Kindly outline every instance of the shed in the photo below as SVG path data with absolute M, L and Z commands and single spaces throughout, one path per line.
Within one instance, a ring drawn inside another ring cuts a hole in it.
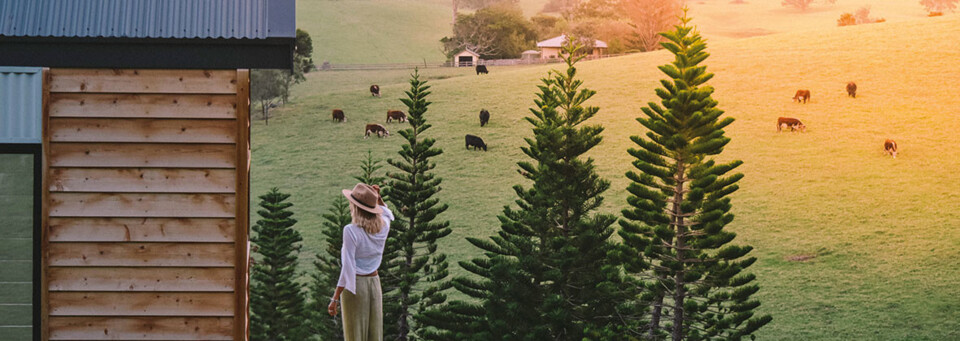
M 479 60 L 480 55 L 473 51 L 469 49 L 465 49 L 465 50 L 453 56 L 453 60 L 456 67 L 471 67 L 477 65 Z
M 540 51 L 534 50 L 528 50 L 521 53 L 521 60 L 524 61 L 532 61 L 536 60 L 540 58 Z
M 291 68 L 295 36 L 295 0 L 7 0 L 0 3 L 0 89 L 0 332 L 5 340 L 247 340 L 249 332 L 249 68 Z
M 541 50 L 540 59 L 546 59 L 557 58 L 559 57 L 562 45 L 568 40 L 567 35 L 561 35 L 556 37 L 538 42 L 537 47 Z M 594 40 L 593 49 L 589 54 L 591 57 L 598 58 L 602 57 L 603 53 L 609 46 L 604 42 L 599 40 Z

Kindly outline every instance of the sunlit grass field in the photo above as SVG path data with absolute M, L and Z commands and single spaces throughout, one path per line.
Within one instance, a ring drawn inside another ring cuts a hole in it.
M 960 340 L 960 139 L 959 46 L 960 18 L 952 16 L 712 42 L 707 64 L 721 109 L 738 120 L 726 130 L 732 140 L 720 159 L 743 159 L 741 189 L 732 196 L 736 220 L 728 227 L 739 234 L 734 243 L 752 245 L 759 260 L 750 270 L 759 277 L 761 312 L 774 315 L 774 321 L 758 333 L 763 340 Z M 319 233 L 320 217 L 341 189 L 352 187 L 360 162 L 369 149 L 378 158 L 395 158 L 402 140 L 397 134 L 384 139 L 363 139 L 363 125 L 375 122 L 385 124 L 393 134 L 405 125 L 384 122 L 387 109 L 404 109 L 400 101 L 408 71 L 316 72 L 295 93 L 294 103 L 275 111 L 269 125 L 254 121 L 252 191 L 255 197 L 274 185 L 289 193 L 306 242 L 301 264 L 304 271 L 323 242 Z M 439 217 L 450 221 L 454 233 L 444 240 L 440 249 L 455 262 L 480 255 L 463 237 L 489 237 L 498 227 L 496 215 L 514 200 L 513 184 L 529 185 L 516 172 L 515 162 L 525 159 L 519 148 L 532 133 L 523 117 L 529 113 L 540 77 L 556 65 L 512 68 L 492 67 L 489 75 L 477 76 L 469 69 L 427 69 L 420 73 L 432 86 L 428 136 L 436 138 L 444 153 L 438 158 L 436 172 L 444 179 L 440 199 L 451 208 Z M 604 125 L 604 142 L 592 152 L 601 175 L 613 183 L 602 210 L 617 214 L 625 205 L 626 171 L 630 169 L 629 136 L 645 133 L 635 120 L 663 76 L 655 67 L 670 61 L 672 56 L 662 51 L 581 63 L 578 67 L 586 87 L 599 91 L 587 104 L 601 107 L 599 115 L 588 123 Z M 807 133 L 775 133 L 777 116 L 799 117 L 807 126 Z M 488 152 L 465 150 L 463 136 L 467 133 L 482 136 L 490 147 Z M 885 138 L 896 139 L 901 152 L 896 160 L 881 153 Z M 796 89 L 810 89 L 812 100 L 806 105 L 790 101 Z M 482 107 L 492 112 L 491 124 L 480 129 L 477 114 Z M 346 112 L 346 123 L 331 122 L 330 109 L 339 107 Z M 857 99 L 847 98 L 844 85 L 855 80 L 859 87 Z M 371 98 L 366 88 L 373 83 L 381 84 L 383 98 Z M 454 273 L 462 276 L 465 272 L 454 264 Z

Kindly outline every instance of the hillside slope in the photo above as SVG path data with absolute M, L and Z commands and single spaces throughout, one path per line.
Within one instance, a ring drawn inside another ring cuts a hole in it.
M 956 84 L 960 84 L 960 47 L 951 39 L 960 33 L 960 19 L 956 16 L 783 34 L 710 43 L 707 63 L 721 108 L 738 120 L 727 129 L 732 141 L 722 158 L 743 160 L 741 190 L 734 195 L 735 220 L 729 227 L 740 235 L 735 242 L 754 246 L 759 261 L 750 270 L 760 278 L 762 311 L 774 315 L 774 321 L 759 334 L 763 340 L 960 340 L 960 304 L 955 283 L 960 282 L 960 185 L 960 140 Z M 292 201 L 309 250 L 320 249 L 319 217 L 342 188 L 351 188 L 362 154 L 371 149 L 378 158 L 395 158 L 400 138 L 362 139 L 362 126 L 368 122 L 382 122 L 387 108 L 399 108 L 404 84 L 383 81 L 402 79 L 402 71 L 315 73 L 294 105 L 279 110 L 269 126 L 256 121 L 253 130 L 253 192 L 255 196 L 274 186 L 293 192 Z M 532 103 L 538 80 L 554 65 L 523 68 L 491 68 L 491 74 L 478 77 L 464 70 L 427 70 L 433 103 L 426 117 L 434 126 L 428 133 L 444 151 L 435 170 L 444 178 L 441 199 L 451 207 L 441 218 L 450 220 L 454 231 L 441 247 L 455 262 L 479 255 L 462 237 L 490 235 L 498 226 L 496 215 L 515 199 L 510 186 L 525 183 L 515 171 L 523 138 L 532 134 L 523 119 Z M 605 126 L 604 142 L 593 152 L 601 175 L 613 182 L 603 209 L 614 214 L 624 207 L 629 136 L 645 132 L 635 120 L 663 76 L 655 66 L 669 62 L 670 56 L 663 51 L 582 63 L 579 70 L 586 87 L 599 91 L 588 103 L 602 108 L 592 123 Z M 798 117 L 809 126 L 806 134 L 775 133 L 777 116 Z M 487 153 L 464 150 L 463 134 L 481 135 L 491 147 Z M 887 137 L 899 141 L 900 155 L 896 160 L 882 155 L 882 143 Z M 812 101 L 804 106 L 789 99 L 800 88 L 812 90 Z M 336 106 L 347 111 L 347 123 L 330 123 L 329 111 Z M 479 128 L 476 115 L 482 107 L 493 113 L 490 126 Z M 847 98 L 843 86 L 852 79 L 860 88 L 857 99 Z M 384 98 L 370 98 L 365 86 L 380 82 Z M 387 127 L 393 132 L 403 127 L 395 122 Z M 814 258 L 801 262 L 788 260 L 800 256 Z M 312 257 L 303 255 L 304 270 Z

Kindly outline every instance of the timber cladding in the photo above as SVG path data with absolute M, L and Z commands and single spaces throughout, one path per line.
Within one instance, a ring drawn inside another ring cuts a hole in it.
M 44 338 L 52 340 L 247 340 L 248 328 L 248 279 L 249 74 L 247 70 L 176 70 L 48 69 L 44 86 L 44 252 Z

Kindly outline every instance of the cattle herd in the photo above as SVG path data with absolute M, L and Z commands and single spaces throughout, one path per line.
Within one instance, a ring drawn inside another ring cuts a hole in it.
M 375 123 L 370 123 L 365 125 L 364 132 L 364 140 L 374 134 L 378 137 L 382 138 L 390 136 L 389 130 L 384 125 Z M 469 134 L 465 135 L 466 149 L 472 147 L 476 150 L 487 150 L 487 146 L 481 137 Z M 390 123 L 394 121 L 401 122 L 407 122 L 407 114 L 403 111 L 391 109 L 387 110 L 386 123 Z M 341 108 L 332 109 L 332 118 L 334 122 L 345 122 L 345 113 Z M 490 121 L 490 112 L 485 109 L 481 109 L 479 114 L 480 126 L 484 126 Z M 372 97 L 381 97 L 379 85 L 373 84 L 369 89 Z M 484 65 L 477 65 L 477 71 L 478 75 L 482 73 L 484 74 L 489 73 Z
M 789 128 L 793 132 L 805 132 L 806 127 L 798 118 L 782 117 L 778 117 L 777 122 L 777 132 L 781 132 Z M 810 100 L 811 92 L 805 89 L 796 90 L 793 100 L 798 103 L 806 104 Z M 885 153 L 896 159 L 897 154 L 897 143 L 891 139 L 886 139 L 883 148 Z M 857 86 L 855 82 L 848 82 L 846 86 L 848 97 L 856 98 Z

